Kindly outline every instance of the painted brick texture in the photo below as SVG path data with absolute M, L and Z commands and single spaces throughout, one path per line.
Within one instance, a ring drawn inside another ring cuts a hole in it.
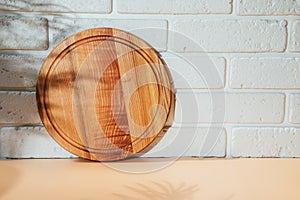
M 291 123 L 300 124 L 300 94 L 291 94 L 290 97 L 289 111 L 290 113 L 289 118 L 289 122 Z
M 46 18 L 42 18 L 8 17 L 0 17 L 0 49 L 16 49 L 27 50 L 25 49 L 34 50 L 46 50 L 48 47 L 48 23 Z
M 0 87 L 3 89 L 34 89 L 36 84 L 37 79 L 39 70 L 43 62 L 44 58 L 40 56 L 36 56 L 25 54 L 22 55 L 18 54 L 0 54 Z
M 284 116 L 284 112 L 285 98 L 284 94 L 268 93 L 196 93 L 198 92 L 191 93 L 181 92 L 177 94 L 177 108 L 175 114 L 175 121 L 181 123 L 234 123 L 244 123 L 249 124 L 262 123 L 273 124 L 282 123 Z
M 224 129 L 218 128 L 180 127 L 175 127 L 170 129 L 159 143 L 159 144 L 142 156 L 145 157 L 170 157 L 191 156 L 200 157 L 198 156 L 205 157 L 224 157 L 226 154 L 225 148 L 226 144 L 226 133 Z M 217 135 L 216 143 L 210 146 L 204 146 L 203 142 L 209 134 Z
M 290 51 L 295 52 L 300 52 L 300 33 L 299 35 L 300 29 L 300 20 L 299 20 L 292 22 L 291 29 L 292 29 L 290 33 Z
M 270 1 L 252 0 L 239 0 L 238 3 L 238 14 L 243 15 L 299 15 L 300 11 L 300 1 L 298 0 L 274 0 Z
M 290 128 L 238 128 L 233 130 L 232 143 L 232 156 L 235 157 L 300 157 L 299 150 L 300 152 L 300 129 Z
M 233 59 L 231 63 L 230 87 L 235 88 L 272 89 L 272 88 L 277 89 L 300 89 L 300 59 L 296 58 L 285 58 L 271 57 L 269 58 L 245 58 Z
M 52 157 L 56 158 L 67 157 L 75 157 L 69 153 L 64 150 L 56 143 L 54 141 L 49 135 L 43 127 L 6 127 L 0 129 L 0 157 L 5 158 L 45 158 Z
M 0 124 L 4 125 L 23 124 L 36 124 L 41 123 L 38 114 L 35 97 L 35 93 L 33 92 L 0 92 Z
M 129 13 L 142 14 L 146 13 L 155 14 L 199 14 L 222 13 L 231 13 L 231 0 L 222 0 L 218 1 L 204 0 L 191 0 L 187 1 L 175 0 L 129 0 L 125 1 L 121 0 L 118 0 L 118 12 L 123 13 Z
M 192 88 L 197 89 L 201 89 L 208 88 L 213 89 L 224 88 L 225 84 L 225 80 L 226 62 L 225 58 L 221 57 L 209 57 L 204 55 L 196 54 L 181 54 L 175 55 L 164 53 L 162 56 L 169 68 L 173 78 L 175 86 L 175 88 L 182 89 L 190 89 Z
M 202 128 L 171 128 L 161 142 L 150 151 L 142 156 L 145 157 L 168 157 L 191 156 L 225 157 L 225 152 L 226 138 L 224 129 L 212 128 L 214 129 Z M 5 127 L 0 129 L 0 158 L 43 158 L 52 157 L 56 158 L 67 157 L 74 157 L 73 155 L 67 152 L 54 141 L 43 127 L 36 126 L 34 127 Z M 217 143 L 207 148 L 202 148 L 202 144 L 207 134 L 217 134 L 218 138 Z
M 107 13 L 111 12 L 111 0 L 87 0 L 83 1 L 79 0 L 62 0 L 64 1 L 58 0 L 32 0 L 28 1 L 18 0 L 10 1 L 12 0 L 1 0 L 0 2 L 1 10 L 32 12 L 39 11 L 37 12 L 56 13 L 67 13 L 71 12 L 90 13 Z
M 68 36 L 80 31 L 87 29 L 101 27 L 108 27 L 120 29 L 128 31 L 135 34 L 143 39 L 149 43 L 157 49 L 162 50 L 166 50 L 167 36 L 167 20 L 155 20 L 149 19 L 145 20 L 133 19 L 103 19 L 71 18 L 58 18 L 56 17 L 50 22 L 51 32 L 50 38 L 51 37 L 53 45 L 57 44 Z
M 177 32 L 178 32 L 186 37 L 186 39 L 179 40 L 178 35 L 174 34 L 170 34 L 170 49 L 177 52 L 192 52 L 196 51 L 205 52 L 281 52 L 285 50 L 287 33 L 286 29 L 287 21 L 279 20 L 204 20 L 195 19 L 191 20 L 176 20 L 171 25 L 171 30 Z

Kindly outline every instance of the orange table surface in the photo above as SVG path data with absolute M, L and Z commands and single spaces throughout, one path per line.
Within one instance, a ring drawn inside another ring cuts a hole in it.
M 80 199 L 84 200 L 93 199 L 133 200 L 137 199 L 181 200 L 185 199 L 190 200 L 255 200 L 261 199 L 266 200 L 300 200 L 300 159 L 200 159 L 196 158 L 182 159 L 175 161 L 171 159 L 152 159 L 138 158 L 123 161 L 108 163 L 91 162 L 79 159 L 41 159 L 7 160 L 0 160 L 0 199 L 44 199 Z

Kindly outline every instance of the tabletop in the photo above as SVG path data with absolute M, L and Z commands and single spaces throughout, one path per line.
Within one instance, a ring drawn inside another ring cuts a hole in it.
M 279 199 L 300 200 L 300 159 L 213 159 L 185 158 L 177 159 L 155 158 L 137 158 L 115 162 L 96 162 L 79 159 L 40 159 L 6 160 L 0 160 L 0 199 L 115 199 L 131 200 L 138 199 L 165 199 L 179 200 L 186 199 L 225 200 L 270 199 L 275 200 Z

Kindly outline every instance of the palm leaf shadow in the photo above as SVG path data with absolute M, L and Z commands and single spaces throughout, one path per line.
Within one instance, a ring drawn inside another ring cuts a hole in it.
M 152 199 L 163 200 L 182 200 L 187 199 L 185 200 L 191 199 L 194 194 L 199 190 L 198 185 L 188 185 L 182 182 L 179 186 L 174 185 L 170 184 L 172 183 L 166 181 L 160 182 L 159 182 L 152 181 L 147 184 L 143 183 L 138 183 L 132 186 L 125 186 L 125 187 L 130 194 L 126 194 L 114 193 L 113 194 L 116 198 L 117 199 L 129 200 L 142 199 L 148 200 Z

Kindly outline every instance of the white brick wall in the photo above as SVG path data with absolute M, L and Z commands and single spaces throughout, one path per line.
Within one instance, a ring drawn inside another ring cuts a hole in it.
M 35 56 L 27 54 L 0 54 L 0 87 L 3 89 L 34 89 L 35 87 L 38 74 L 40 68 L 43 62 L 44 57 L 39 56 Z
M 145 154 L 144 153 L 143 157 L 168 157 L 191 156 L 198 156 L 219 157 L 224 157 L 226 153 L 225 149 L 226 141 L 226 134 L 224 129 L 217 128 L 213 128 L 209 129 L 210 128 L 184 127 L 179 128 L 170 128 L 169 130 L 159 143 L 155 147 Z M 218 136 L 215 144 L 212 146 L 206 149 L 206 147 L 202 146 L 208 134 L 214 134 Z
M 169 68 L 172 75 L 173 81 L 174 79 L 175 88 L 181 89 L 186 88 L 193 88 L 197 89 L 202 88 L 224 88 L 225 82 L 225 71 L 226 65 L 224 57 L 209 57 L 197 54 L 179 54 L 175 55 L 163 53 L 162 56 Z
M 177 94 L 177 99 L 176 104 L 177 108 L 175 112 L 175 121 L 179 123 L 251 123 L 271 123 L 276 124 L 282 122 L 284 117 L 284 108 L 285 98 L 284 94 L 270 93 L 206 93 L 194 92 L 194 93 L 181 92 Z
M 5 127 L 0 129 L 0 157 L 19 158 L 38 158 L 57 157 L 55 158 L 64 157 L 72 157 L 72 155 L 64 150 L 56 143 L 52 139 L 43 127 Z
M 214 128 L 210 129 L 206 128 L 186 128 L 171 128 L 161 142 L 150 151 L 142 156 L 145 157 L 167 157 L 190 156 L 224 157 L 226 152 L 225 153 L 226 138 L 224 129 Z M 74 157 L 69 153 L 67 152 L 56 143 L 52 139 L 43 127 L 5 127 L 0 129 L 0 157 L 19 158 L 28 158 L 33 157 L 37 158 L 58 157 Z M 207 134 L 218 134 L 217 143 L 209 149 L 202 149 L 203 142 Z
M 215 13 L 231 13 L 231 0 L 221 0 L 217 1 L 205 0 L 189 0 L 187 1 L 177 0 L 129 0 L 125 1 L 121 0 L 118 0 L 118 12 L 123 13 L 129 13 L 142 14 L 146 13 L 155 14 L 199 14 L 206 13 L 204 14 Z
M 154 20 L 150 19 L 146 20 L 130 19 L 96 19 L 78 18 L 72 19 L 68 18 L 56 17 L 50 23 L 50 28 L 51 34 L 50 36 L 54 45 L 58 44 L 61 41 L 67 37 L 79 31 L 92 28 L 99 27 L 109 27 L 121 29 L 132 32 L 142 38 L 156 48 L 160 50 L 166 50 L 167 34 L 167 20 Z
M 169 45 L 171 50 L 178 52 L 202 51 L 207 52 L 279 52 L 284 51 L 286 44 L 286 33 L 287 35 L 286 27 L 287 23 L 283 20 L 204 20 L 195 19 L 191 20 L 175 20 L 171 25 L 171 30 L 182 34 L 188 38 L 184 40 L 179 40 L 178 36 L 174 34 L 171 34 L 170 43 Z
M 263 89 L 263 88 L 270 89 L 275 88 L 290 89 L 300 89 L 300 59 L 296 58 L 286 58 L 271 57 L 267 58 L 240 58 L 231 60 L 230 79 L 230 87 L 235 88 L 246 88 Z
M 168 65 L 174 80 L 176 95 L 175 121 L 172 127 L 161 141 L 146 157 L 202 156 L 217 157 L 300 157 L 300 59 L 300 0 L 274 0 L 270 1 L 258 0 L 190 0 L 186 1 L 174 0 L 51 0 L 0 0 L 0 146 L 0 157 L 24 158 L 33 157 L 70 157 L 71 155 L 60 148 L 43 129 L 39 118 L 35 100 L 35 84 L 39 70 L 44 59 L 54 46 L 66 37 L 82 30 L 97 27 L 113 27 L 132 32 L 145 40 L 159 51 Z M 200 149 L 204 145 L 204 152 Z M 209 129 L 211 125 L 216 128 Z
M 289 121 L 291 123 L 296 123 L 300 124 L 300 94 L 291 94 L 290 97 L 289 108 L 290 108 L 289 112 L 290 110 Z
M 269 1 L 265 0 L 239 0 L 238 3 L 238 8 L 239 12 L 237 12 L 241 15 L 299 15 L 300 13 L 300 1 L 298 0 L 273 0 Z
M 16 17 L 0 17 L 0 49 L 19 49 L 26 50 L 24 49 L 39 50 L 44 50 L 48 48 L 48 26 L 47 19 L 43 18 L 38 18 Z
M 300 157 L 299 153 L 300 149 L 300 129 L 292 128 L 237 128 L 233 129 L 232 138 L 232 156 L 235 157 Z
M 111 0 L 84 0 L 86 1 L 78 0 L 37 0 L 24 1 L 22 0 L 0 0 L 0 4 L 1 6 L 0 10 L 5 10 L 20 11 L 29 12 L 34 11 L 50 13 L 59 13 L 63 12 L 67 13 L 71 12 L 90 13 L 107 13 L 111 12 Z
M 0 127 L 1 125 L 20 124 L 36 124 L 41 123 L 38 114 L 35 97 L 35 93 L 33 92 L 0 92 Z
M 298 21 L 293 21 L 292 24 L 290 36 L 290 51 L 299 52 L 300 52 L 300 33 L 299 35 L 300 29 L 300 20 L 296 20 Z

